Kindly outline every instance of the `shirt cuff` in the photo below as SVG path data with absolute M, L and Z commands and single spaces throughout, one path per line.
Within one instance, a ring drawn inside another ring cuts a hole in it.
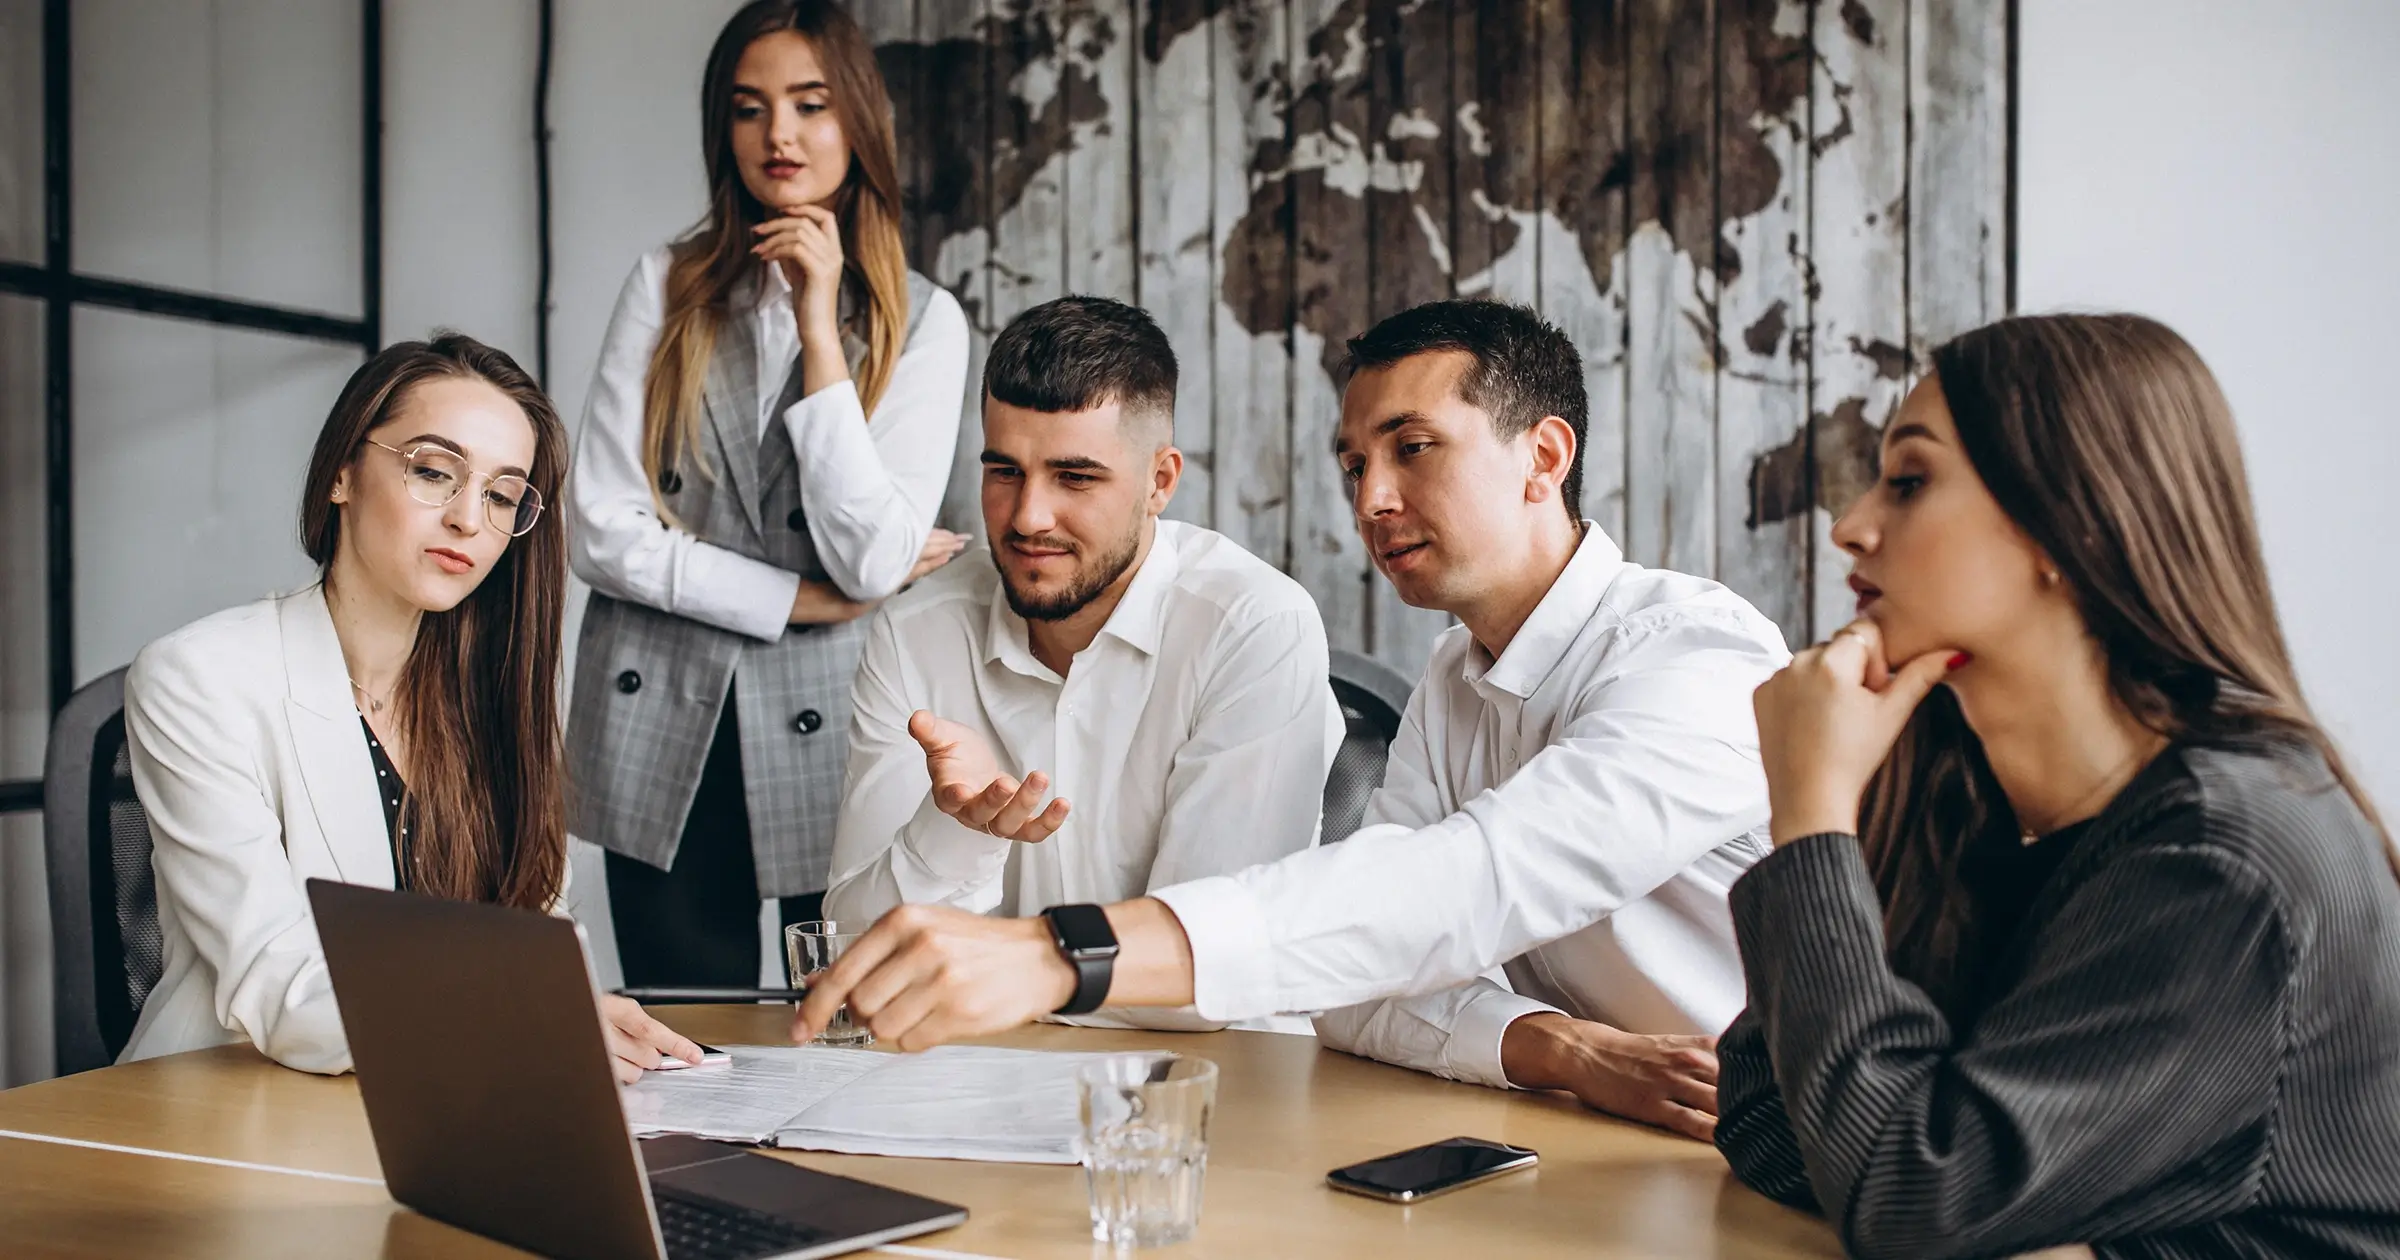
M 913 867 L 935 881 L 959 884 L 978 883 L 997 875 L 1015 841 L 972 830 L 942 812 L 929 791 L 909 823 L 903 828 L 897 841 Z
M 1188 939 L 1193 961 L 1194 1010 L 1209 1020 L 1232 1021 L 1279 1013 L 1270 928 L 1254 895 L 1233 878 L 1217 876 L 1176 885 L 1151 893 L 1174 913 Z
M 864 477 L 871 483 L 883 471 L 854 382 L 844 379 L 796 401 L 782 414 L 802 469 L 823 469 L 829 476 L 817 480 L 824 485 L 852 484 Z
M 790 615 L 802 580 L 798 574 L 730 551 L 704 546 L 694 548 L 686 561 L 687 567 L 668 612 L 731 630 L 770 643 L 779 641 L 790 625 Z
M 1496 987 L 1479 992 L 1457 1016 L 1442 1052 L 1447 1075 L 1458 1080 L 1501 1088 L 1517 1088 L 1507 1077 L 1502 1064 L 1501 1047 L 1506 1029 L 1516 1020 L 1532 1014 L 1558 1012 L 1557 1007 Z

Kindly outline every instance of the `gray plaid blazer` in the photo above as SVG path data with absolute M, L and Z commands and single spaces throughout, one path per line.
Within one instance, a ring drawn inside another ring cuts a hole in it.
M 582 623 L 567 733 L 571 832 L 598 845 L 663 869 L 671 866 L 727 694 L 736 697 L 742 770 L 759 894 L 771 899 L 825 888 L 851 721 L 851 688 L 868 620 L 823 626 L 792 626 L 773 644 L 594 591 Z M 809 535 L 788 431 L 778 422 L 759 432 L 757 346 L 751 320 L 736 318 L 722 322 L 704 391 L 708 471 L 691 467 L 687 456 L 660 479 L 676 512 L 703 540 L 812 578 L 826 577 Z M 933 294 L 932 283 L 912 271 L 908 275 L 912 336 Z M 803 385 L 796 363 L 776 412 L 797 402 Z M 854 370 L 864 352 L 864 343 L 846 333 L 845 348 Z

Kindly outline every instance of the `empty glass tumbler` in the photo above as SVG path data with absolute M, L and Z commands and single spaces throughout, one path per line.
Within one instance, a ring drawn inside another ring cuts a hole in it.
M 831 921 L 804 921 L 785 926 L 784 933 L 790 981 L 793 988 L 804 988 L 808 978 L 830 968 L 862 934 L 857 930 L 844 930 L 846 925 Z M 865 1046 L 873 1044 L 873 1034 L 865 1025 L 854 1022 L 846 1002 L 838 1011 L 814 1044 L 838 1046 Z
M 1209 1127 L 1218 1075 L 1215 1063 L 1164 1051 L 1110 1055 L 1079 1070 L 1081 1162 L 1086 1171 L 1094 1238 L 1119 1248 L 1163 1246 L 1188 1240 L 1195 1231 L 1201 1210 Z

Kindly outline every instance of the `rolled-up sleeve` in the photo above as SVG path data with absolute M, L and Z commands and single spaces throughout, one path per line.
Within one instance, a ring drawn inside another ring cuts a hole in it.
M 787 408 L 782 418 L 794 446 L 808 528 L 819 560 L 833 584 L 855 600 L 887 598 L 905 583 L 932 528 L 950 473 L 966 384 L 968 344 L 965 316 L 952 294 L 936 288 L 906 345 L 871 419 L 864 415 L 855 385 L 846 379 L 820 389 Z
M 704 541 L 660 517 L 643 465 L 645 383 L 661 325 L 666 254 L 663 250 L 644 257 L 628 276 L 606 331 L 566 489 L 569 551 L 575 573 L 602 593 L 770 642 L 785 633 L 801 575 Z

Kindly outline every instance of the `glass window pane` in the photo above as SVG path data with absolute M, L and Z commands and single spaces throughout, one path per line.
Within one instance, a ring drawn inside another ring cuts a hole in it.
M 0 294 L 0 610 L 0 735 L 0 778 L 39 778 L 49 716 L 47 691 L 44 415 L 44 307 L 32 299 Z
M 362 360 L 358 348 L 92 308 L 80 308 L 74 321 L 74 486 L 76 658 L 78 677 L 85 680 L 127 663 L 144 643 L 203 615 L 306 584 L 315 575 L 297 543 L 300 489 L 314 440 L 344 382 Z
M 42 25 L 40 0 L 0 0 L 0 259 L 39 262 L 44 256 L 41 47 Z
M 78 0 L 73 13 L 74 263 L 78 271 L 354 317 L 361 307 L 360 5 L 353 3 L 290 4 L 287 0 Z

